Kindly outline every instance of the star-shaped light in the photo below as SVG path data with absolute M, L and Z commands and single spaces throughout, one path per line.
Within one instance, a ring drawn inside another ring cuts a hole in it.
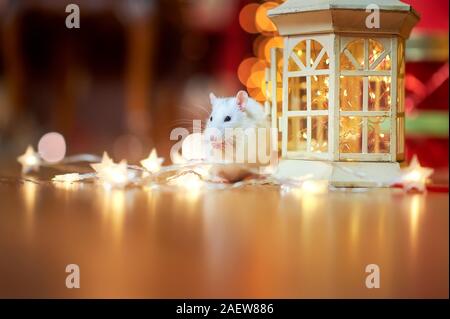
M 39 155 L 34 149 L 31 145 L 29 145 L 26 150 L 24 154 L 23 154 L 17 158 L 18 162 L 22 165 L 22 174 L 26 174 L 32 170 L 34 171 L 38 171 L 41 163 L 41 159 Z
M 90 164 L 93 169 L 97 172 L 98 172 L 105 168 L 109 167 L 113 164 L 114 164 L 113 160 L 111 159 L 107 153 L 108 152 L 104 152 L 100 163 L 96 163 Z
M 123 159 L 119 164 L 113 162 L 106 152 L 104 152 L 101 163 L 95 163 L 90 166 L 97 172 L 98 179 L 102 182 L 104 186 L 108 188 L 115 187 L 121 188 L 127 185 L 132 177 L 133 174 L 128 170 L 127 162 Z
M 400 181 L 406 190 L 410 190 L 415 189 L 421 192 L 425 191 L 426 183 L 428 179 L 433 173 L 434 169 L 423 167 L 421 166 L 418 160 L 417 155 L 414 155 L 408 167 L 403 170 L 401 176 Z
M 149 172 L 154 173 L 158 172 L 161 168 L 161 164 L 163 163 L 164 159 L 165 158 L 159 157 L 158 156 L 156 150 L 157 149 L 152 149 L 152 150 L 149 156 L 145 159 L 141 161 L 140 162 L 143 167 Z
M 126 160 L 122 160 L 119 164 L 113 163 L 107 167 L 103 168 L 99 171 L 97 173 L 98 178 L 103 182 L 104 186 L 108 187 L 108 188 L 112 187 L 116 187 L 121 188 L 128 184 L 130 175 L 128 171 L 127 164 Z

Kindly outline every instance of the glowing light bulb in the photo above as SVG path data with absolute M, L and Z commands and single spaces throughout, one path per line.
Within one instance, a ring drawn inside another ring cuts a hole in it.
M 199 175 L 193 172 L 188 172 L 186 173 L 182 173 L 179 175 L 168 180 L 168 185 L 173 185 L 184 188 L 188 190 L 192 190 L 193 191 L 197 190 L 202 187 L 204 183 Z
M 38 171 L 41 163 L 41 159 L 39 155 L 34 149 L 31 145 L 29 145 L 26 150 L 24 154 L 23 154 L 17 158 L 18 162 L 22 165 L 22 174 L 26 174 L 31 171 Z
M 67 183 L 71 183 L 82 180 L 81 179 L 81 175 L 77 173 L 68 173 L 70 174 L 55 175 L 52 179 L 52 181 L 57 182 Z
M 418 160 L 417 155 L 414 155 L 408 167 L 404 169 L 400 178 L 400 181 L 406 190 L 410 190 L 414 189 L 421 192 L 425 191 L 426 187 L 426 183 L 429 177 L 433 174 L 434 170 L 430 168 L 422 167 Z
M 116 187 L 121 188 L 127 185 L 129 180 L 129 173 L 127 167 L 127 162 L 124 160 L 117 164 L 113 164 L 97 173 L 99 178 L 103 183 L 106 188 Z
M 156 150 L 157 149 L 152 149 L 152 150 L 148 157 L 140 162 L 143 167 L 148 171 L 152 173 L 154 173 L 158 172 L 161 168 L 161 164 L 163 163 L 164 159 L 165 158 L 158 157 Z
M 108 188 L 116 187 L 121 188 L 127 185 L 134 174 L 128 170 L 127 162 L 124 160 L 117 164 L 113 162 L 106 152 L 104 152 L 101 163 L 97 163 L 91 164 L 91 167 L 97 172 L 97 176 L 100 182 L 102 182 L 105 187 Z
M 108 167 L 113 164 L 114 164 L 113 160 L 111 159 L 107 153 L 108 152 L 104 152 L 100 163 L 94 163 L 90 165 L 96 172 L 98 172 L 103 169 Z
M 314 180 L 307 180 L 305 181 L 304 181 L 301 187 L 301 190 L 306 193 L 313 194 L 322 194 L 327 192 L 328 190 L 328 181 Z

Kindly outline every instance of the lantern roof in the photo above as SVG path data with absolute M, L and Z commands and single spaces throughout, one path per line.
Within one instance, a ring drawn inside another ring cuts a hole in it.
M 268 11 L 268 16 L 276 25 L 281 35 L 291 35 L 313 33 L 339 32 L 362 33 L 366 32 L 375 33 L 393 34 L 400 35 L 406 38 L 408 37 L 412 28 L 419 20 L 419 15 L 410 5 L 397 0 L 288 0 L 280 5 Z M 372 11 L 365 9 L 371 9 L 374 4 L 380 9 L 380 28 L 367 29 L 365 22 L 367 17 Z
M 287 0 L 282 4 L 275 8 L 269 11 L 269 16 L 302 12 L 323 10 L 336 9 L 356 9 L 365 10 L 370 4 L 375 4 L 382 10 L 406 11 L 410 11 L 413 7 L 398 0 L 326 0 Z

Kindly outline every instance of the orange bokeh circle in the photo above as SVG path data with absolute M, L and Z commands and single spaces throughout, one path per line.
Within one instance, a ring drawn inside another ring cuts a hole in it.
M 249 78 L 251 74 L 253 66 L 260 60 L 255 57 L 251 57 L 243 60 L 240 64 L 237 71 L 238 77 L 241 83 L 245 85 L 246 85 Z
M 278 6 L 278 3 L 274 2 L 266 2 L 262 4 L 257 8 L 255 19 L 256 25 L 257 30 L 260 32 L 276 32 L 277 30 L 275 24 L 271 21 L 267 15 L 267 11 L 273 8 Z
M 250 33 L 257 33 L 259 32 L 255 22 L 256 20 L 256 13 L 258 9 L 259 5 L 256 3 L 250 3 L 242 8 L 239 15 L 239 23 L 242 29 L 247 32 Z

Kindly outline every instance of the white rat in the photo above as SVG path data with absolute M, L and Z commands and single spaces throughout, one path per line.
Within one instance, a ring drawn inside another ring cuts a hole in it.
M 210 92 L 210 100 L 212 107 L 211 114 L 207 120 L 206 129 L 204 136 L 206 141 L 210 145 L 209 152 L 213 160 L 219 156 L 227 161 L 231 161 L 235 164 L 229 164 L 216 167 L 213 173 L 231 182 L 237 181 L 251 174 L 251 170 L 267 163 L 262 163 L 258 155 L 258 150 L 261 142 L 267 143 L 264 148 L 266 155 L 270 153 L 270 135 L 269 131 L 270 127 L 269 120 L 264 111 L 263 106 L 253 99 L 248 96 L 247 92 L 243 91 L 239 91 L 235 97 L 219 98 Z M 231 129 L 241 129 L 244 131 L 254 130 L 255 134 L 255 141 L 256 145 L 249 145 L 250 141 L 245 138 L 234 135 L 230 136 L 226 133 Z M 237 149 L 239 142 L 243 150 L 244 157 L 241 161 L 237 160 Z M 227 156 L 226 145 L 233 147 L 232 157 Z M 248 152 L 249 149 L 255 153 L 252 160 Z M 263 133 L 265 138 L 259 139 L 257 135 Z M 257 130 L 262 128 L 266 130 Z

